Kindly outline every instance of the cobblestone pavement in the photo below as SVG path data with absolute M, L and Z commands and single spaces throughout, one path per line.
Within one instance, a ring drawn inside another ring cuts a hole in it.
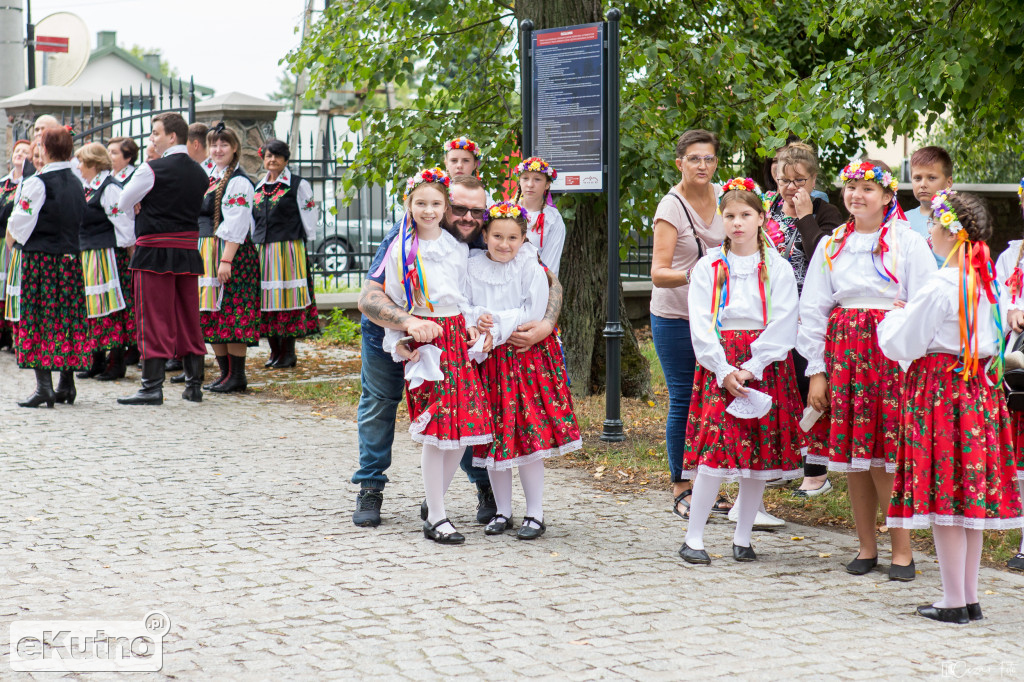
M 381 528 L 360 530 L 349 522 L 356 490 L 348 481 L 357 460 L 355 424 L 311 414 L 308 408 L 244 396 L 210 396 L 199 406 L 181 401 L 174 386 L 164 407 L 120 407 L 113 399 L 136 389 L 137 371 L 113 385 L 80 380 L 78 403 L 51 409 L 19 409 L 14 403 L 32 390 L 32 373 L 15 369 L 10 355 L 0 356 L 0 462 L 3 529 L 0 539 L 0 616 L 4 624 L 0 679 L 19 679 L 9 668 L 9 625 L 14 619 L 138 619 L 154 608 L 171 616 L 162 674 L 136 675 L 130 679 L 222 679 L 509 678 L 670 680 L 734 675 L 744 679 L 939 678 L 947 661 L 960 661 L 950 670 L 966 679 L 1020 679 L 1024 671 L 1024 577 L 985 569 L 982 574 L 984 621 L 966 626 L 940 625 L 913 615 L 914 606 L 938 598 L 939 576 L 934 558 L 918 557 L 919 578 L 910 585 L 888 582 L 881 571 L 859 579 L 841 570 L 856 546 L 850 535 L 791 525 L 783 532 L 754 534 L 761 562 L 740 565 L 731 561 L 731 525 L 709 525 L 708 550 L 726 555 L 708 567 L 690 567 L 676 556 L 684 533 L 665 492 L 637 497 L 597 492 L 575 472 L 550 468 L 546 493 L 547 535 L 532 544 L 507 536 L 487 538 L 473 521 L 476 497 L 461 472 L 449 493 L 451 517 L 469 539 L 462 547 L 441 547 L 422 538 L 417 510 L 421 495 L 417 446 L 400 433 Z M 514 514 L 522 516 L 523 502 L 517 490 Z M 76 679 L 108 679 L 111 674 L 91 674 Z

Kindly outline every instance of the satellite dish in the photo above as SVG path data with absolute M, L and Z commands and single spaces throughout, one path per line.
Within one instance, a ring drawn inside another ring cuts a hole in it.
M 84 21 L 75 14 L 68 12 L 59 12 L 48 15 L 36 24 L 35 33 L 38 44 L 40 37 L 53 37 L 67 40 L 67 52 L 53 52 L 41 51 L 38 45 L 35 55 L 37 82 L 42 85 L 66 86 L 72 84 L 82 73 L 87 65 L 90 53 L 90 35 Z

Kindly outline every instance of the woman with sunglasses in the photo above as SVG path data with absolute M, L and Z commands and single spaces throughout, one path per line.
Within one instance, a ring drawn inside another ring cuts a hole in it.
M 308 181 L 291 172 L 288 163 L 291 149 L 281 140 L 271 139 L 259 151 L 267 173 L 256 187 L 253 214 L 255 221 L 254 241 L 258 246 L 261 263 L 261 308 L 260 335 L 268 338 L 271 354 L 264 367 L 289 368 L 296 366 L 295 339 L 319 333 L 319 319 L 307 258 L 305 241 L 315 239 L 318 216 L 311 186 Z

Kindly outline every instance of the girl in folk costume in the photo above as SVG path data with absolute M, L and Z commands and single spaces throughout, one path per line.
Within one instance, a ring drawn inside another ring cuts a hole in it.
M 6 236 L 7 223 L 14 209 L 14 198 L 23 178 L 24 163 L 31 156 L 31 143 L 27 140 L 17 140 L 14 145 L 10 165 L 10 172 L 0 180 L 0 238 Z M 13 255 L 4 238 L 0 243 L 0 309 L 2 309 L 6 294 L 7 269 Z M 0 314 L 0 348 L 10 348 L 13 352 L 13 336 L 11 323 Z
M 999 257 L 996 263 L 996 274 L 998 282 L 1003 286 L 1000 299 L 1005 331 L 1019 334 L 1024 331 L 1024 240 L 1015 240 L 1010 242 L 1007 248 Z M 1024 498 L 1024 412 L 1012 411 L 1010 414 L 1020 492 Z M 1024 534 L 1023 532 L 1019 552 L 1007 562 L 1007 567 L 1018 570 L 1024 570 Z M 1024 178 L 1022 178 L 1017 189 L 1022 212 L 1024 215 Z
M 942 189 L 933 198 L 930 237 L 935 254 L 947 264 L 912 294 L 903 309 L 891 311 L 877 327 L 880 349 L 895 362 L 910 363 L 903 395 L 895 480 L 887 521 L 890 528 L 924 528 L 932 526 L 944 597 L 934 604 L 917 607 L 918 614 L 931 619 L 962 624 L 982 618 L 977 589 L 984 529 L 1019 528 L 1023 523 L 1009 416 L 1000 385 L 1002 377 L 1003 331 L 999 305 L 1000 291 L 985 240 L 992 234 L 991 218 L 978 197 Z
M 107 149 L 111 162 L 110 174 L 113 180 L 123 187 L 128 181 L 135 170 L 140 150 L 138 144 L 132 139 L 128 137 L 115 137 L 108 142 Z
M 86 208 L 79 234 L 79 242 L 86 289 L 86 300 L 91 333 L 96 343 L 92 365 L 88 371 L 79 373 L 78 377 L 108 381 L 125 377 L 125 352 L 128 345 L 134 345 L 136 337 L 128 248 L 135 244 L 134 215 L 119 208 L 122 187 L 111 176 L 111 161 L 107 150 L 101 143 L 89 143 L 75 153 L 85 185 Z M 106 350 L 110 353 L 104 370 L 103 363 Z
M 206 342 L 212 345 L 221 374 L 219 378 L 203 388 L 220 393 L 244 391 L 247 386 L 245 367 L 247 345 L 258 343 L 260 315 L 260 270 L 259 257 L 251 237 L 254 224 L 252 209 L 254 200 L 253 184 L 240 166 L 240 143 L 236 133 L 220 122 L 210 130 L 207 137 L 209 152 L 216 165 L 200 213 L 200 232 L 199 249 L 204 262 L 204 276 L 199 279 L 200 297 L 200 321 Z
M 519 185 L 518 197 L 521 204 L 528 212 L 530 217 L 528 239 L 539 251 L 542 262 L 557 278 L 566 234 L 565 225 L 557 209 L 550 201 L 550 186 L 557 177 L 557 171 L 540 157 L 530 157 L 516 166 L 515 170 Z
M 751 545 L 752 528 L 768 480 L 797 478 L 802 473 L 800 451 L 802 444 L 797 423 L 800 401 L 790 352 L 796 339 L 798 298 L 792 266 L 772 247 L 763 229 L 766 217 L 759 189 L 751 179 L 736 178 L 724 184 L 720 207 L 727 235 L 722 246 L 700 259 L 691 272 L 688 299 L 692 341 L 698 363 L 690 409 L 682 476 L 695 479 L 690 503 L 689 526 L 679 555 L 689 563 L 710 564 L 710 558 L 704 547 L 703 532 L 723 480 L 739 478 L 738 519 L 733 541 L 733 556 L 736 561 L 754 561 L 757 557 Z M 741 419 L 726 410 L 735 399 L 750 399 L 752 390 L 768 396 L 771 405 Z
M 487 392 L 494 421 L 494 439 L 489 447 L 474 448 L 474 466 L 487 468 L 498 511 L 485 528 L 487 535 L 500 534 L 513 526 L 511 512 L 512 468 L 517 466 L 526 499 L 526 514 L 517 536 L 521 539 L 535 539 L 544 533 L 543 512 L 544 458 L 561 455 L 582 448 L 582 442 L 574 414 L 559 346 L 553 335 L 522 353 L 506 341 L 521 323 L 543 319 L 548 300 L 548 278 L 533 249 L 523 249 L 528 228 L 527 210 L 511 201 L 491 205 L 483 234 L 487 250 L 470 257 L 468 266 L 469 298 L 473 309 L 468 323 L 487 329 L 493 340 L 493 349 L 480 366 L 481 379 Z
M 462 544 L 465 539 L 446 518 L 444 496 L 467 447 L 490 443 L 493 437 L 491 412 L 478 375 L 468 356 L 468 344 L 476 341 L 476 328 L 466 329 L 464 316 L 470 309 L 465 295 L 468 248 L 440 226 L 448 205 L 449 177 L 439 168 L 422 170 L 408 180 L 404 199 L 406 215 L 377 273 L 385 273 L 385 291 L 395 303 L 404 307 L 417 317 L 432 322 L 423 338 L 407 345 L 402 342 L 402 332 L 387 329 L 382 346 L 398 362 L 405 361 L 406 392 L 412 439 L 423 444 L 421 465 L 428 514 L 423 527 L 424 536 L 442 544 Z
M 254 241 L 258 244 L 261 259 L 262 287 L 260 335 L 268 337 L 271 354 L 264 367 L 289 368 L 296 365 L 295 339 L 319 333 L 319 320 L 307 258 L 305 241 L 315 239 L 318 214 L 309 182 L 292 173 L 288 165 L 290 150 L 283 141 L 272 139 L 259 149 L 267 174 L 256 187 L 253 213 L 255 220 Z
M 39 172 L 22 182 L 15 197 L 15 205 L 7 227 L 6 244 L 14 250 L 8 273 L 5 318 L 16 323 L 15 349 L 19 367 L 35 369 L 37 385 L 35 392 L 19 406 L 35 408 L 44 403 L 52 408 L 57 399 L 52 386 L 51 371 L 60 371 L 60 391 L 73 402 L 74 370 L 87 368 L 92 350 L 92 342 L 86 320 L 85 292 L 78 242 L 79 228 L 86 207 L 81 184 L 70 169 L 73 146 L 71 132 L 64 128 L 51 128 L 42 132 L 39 144 Z
M 797 350 L 806 358 L 810 380 L 808 405 L 822 414 L 810 433 L 808 462 L 827 464 L 830 470 L 848 472 L 848 485 L 859 543 L 859 553 L 845 568 L 851 574 L 864 575 L 878 564 L 876 528 L 878 506 L 883 507 L 891 495 L 899 426 L 899 398 L 903 379 L 898 365 L 881 353 L 874 330 L 887 311 L 914 294 L 935 270 L 935 260 L 924 239 L 909 227 L 894 196 L 899 184 L 882 162 L 867 161 L 850 164 L 841 173 L 844 201 L 851 218 L 819 244 L 808 267 L 801 302 Z M 892 549 L 890 580 L 913 581 L 915 572 L 908 530 L 890 530 Z

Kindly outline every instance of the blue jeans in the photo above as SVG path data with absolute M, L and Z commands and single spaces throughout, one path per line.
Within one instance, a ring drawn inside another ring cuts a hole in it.
M 383 489 L 388 480 L 385 472 L 391 466 L 397 407 L 403 396 L 404 384 L 404 370 L 402 364 L 394 362 L 390 355 L 382 350 L 380 343 L 364 334 L 361 343 L 362 358 L 361 375 L 362 392 L 357 410 L 359 449 L 359 468 L 352 477 L 352 482 L 368 488 Z M 467 448 L 462 459 L 461 466 L 472 483 L 489 486 L 486 469 L 472 467 L 472 448 Z
M 666 443 L 672 483 L 683 481 L 681 476 L 687 424 L 696 364 L 695 356 L 692 345 L 688 320 L 665 318 L 652 314 L 650 318 L 654 346 L 665 376 L 669 397 L 669 406 L 666 430 Z

